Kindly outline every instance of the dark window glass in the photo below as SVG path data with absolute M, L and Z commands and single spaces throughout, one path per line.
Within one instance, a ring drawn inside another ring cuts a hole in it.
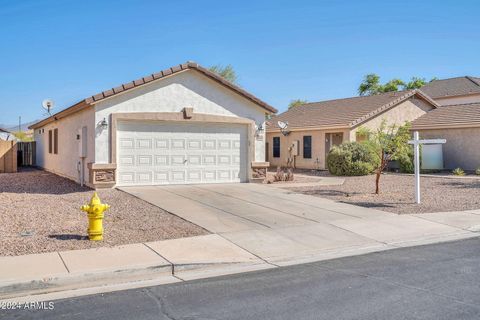
M 52 152 L 52 148 L 53 140 L 52 130 L 49 130 L 48 133 L 48 151 L 51 155 Z
M 278 158 L 280 157 L 280 137 L 273 137 L 273 157 Z
M 312 158 L 312 137 L 310 136 L 304 136 L 303 139 L 303 158 L 310 159 Z
M 54 148 L 54 154 L 58 154 L 58 129 L 54 129 L 54 145 L 53 150 Z

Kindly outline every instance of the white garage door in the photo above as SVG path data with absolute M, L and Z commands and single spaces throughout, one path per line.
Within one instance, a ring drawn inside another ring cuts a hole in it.
M 247 180 L 247 125 L 203 123 L 193 123 L 189 124 L 170 122 L 120 122 L 117 128 L 117 163 L 118 169 L 117 186 L 141 185 L 212 183 L 235 182 L 243 182 Z

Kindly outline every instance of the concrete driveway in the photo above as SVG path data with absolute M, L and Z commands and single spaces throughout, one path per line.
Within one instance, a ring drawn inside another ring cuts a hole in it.
M 204 185 L 125 187 L 120 189 L 129 193 L 217 234 L 265 261 L 277 265 L 283 265 L 382 250 L 403 246 L 435 242 L 439 239 L 446 240 L 470 237 L 476 235 L 466 228 L 407 215 L 398 215 L 377 210 L 355 206 L 317 197 L 300 194 L 269 186 L 256 184 L 212 184 Z M 470 214 L 468 226 L 480 224 L 480 214 Z

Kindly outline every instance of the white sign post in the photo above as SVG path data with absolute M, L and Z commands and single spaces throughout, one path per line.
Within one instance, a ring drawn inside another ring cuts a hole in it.
M 419 132 L 415 131 L 413 136 L 413 140 L 407 141 L 414 146 L 414 160 L 415 182 L 415 199 L 417 204 L 420 204 L 421 200 L 420 187 L 420 145 L 429 144 L 445 144 L 447 139 L 433 139 L 419 140 Z

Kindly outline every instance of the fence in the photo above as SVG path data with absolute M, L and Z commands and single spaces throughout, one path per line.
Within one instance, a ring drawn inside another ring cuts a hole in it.
M 14 141 L 6 141 L 0 140 L 0 173 L 12 173 L 17 172 L 17 143 Z
M 36 146 L 35 142 L 18 142 L 17 145 L 17 165 L 20 166 L 33 166 L 35 165 L 36 153 Z

